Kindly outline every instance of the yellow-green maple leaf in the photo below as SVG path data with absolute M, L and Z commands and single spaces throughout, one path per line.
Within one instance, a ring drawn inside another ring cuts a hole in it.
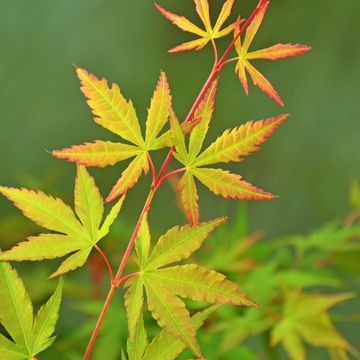
M 348 343 L 335 328 L 331 320 L 327 310 L 335 305 L 353 297 L 353 294 L 339 294 L 331 295 L 309 294 L 303 293 L 299 291 L 292 291 L 287 294 L 285 301 L 281 320 L 277 322 L 272 331 L 271 338 L 271 345 L 274 346 L 281 342 L 289 356 L 293 360 L 306 360 L 306 354 L 304 341 L 316 347 L 324 347 L 330 350 L 342 350 L 346 352 L 352 348 Z
M 230 15 L 235 0 L 226 0 L 223 5 L 217 20 L 213 27 L 211 23 L 208 0 L 194 0 L 196 8 L 196 11 L 202 22 L 205 28 L 204 30 L 191 22 L 185 17 L 177 15 L 166 10 L 159 5 L 155 3 L 155 5 L 161 14 L 182 30 L 199 36 L 201 38 L 188 42 L 184 43 L 168 51 L 170 52 L 177 52 L 195 49 L 199 50 L 206 46 L 209 42 L 227 35 L 234 29 L 234 23 L 222 29 L 222 26 Z
M 185 344 L 175 336 L 163 329 L 154 337 L 150 343 L 148 341 L 147 335 L 144 323 L 143 317 L 141 316 L 135 328 L 135 333 L 133 338 L 129 337 L 127 343 L 127 358 L 124 352 L 122 354 L 122 360 L 175 360 L 180 353 L 186 348 Z M 196 313 L 191 317 L 191 321 L 195 329 L 198 330 L 204 323 L 209 316 L 216 310 L 218 306 L 214 305 Z
M 109 232 L 109 228 L 116 218 L 124 200 L 124 196 L 115 204 L 102 225 L 104 209 L 103 200 L 94 180 L 83 166 L 78 166 L 74 194 L 76 216 L 71 208 L 60 199 L 51 197 L 40 191 L 11 188 L 0 186 L 0 192 L 10 200 L 30 219 L 39 225 L 56 233 L 47 233 L 28 237 L 27 241 L 21 242 L 11 249 L 0 254 L 0 260 L 15 261 L 52 259 L 71 254 L 50 277 L 53 277 L 65 273 L 83 265 L 86 261 L 93 247 Z
M 59 150 L 55 150 L 51 153 L 57 157 L 80 165 L 101 167 L 110 166 L 127 159 L 134 158 L 122 174 L 106 200 L 110 201 L 123 194 L 137 182 L 142 173 L 147 174 L 149 168 L 147 152 L 172 145 L 168 140 L 169 136 L 165 134 L 159 135 L 168 120 L 169 110 L 171 106 L 171 96 L 166 74 L 161 71 L 160 76 L 151 101 L 146 124 L 146 135 L 144 139 L 136 112 L 131 100 L 126 100 L 121 93 L 119 86 L 115 83 L 110 87 L 105 79 L 101 79 L 79 67 L 76 71 L 81 83 L 81 89 L 95 117 L 94 121 L 98 124 L 122 138 L 129 143 L 116 143 L 108 141 L 96 141 L 92 143 L 86 143 Z M 191 131 L 192 126 L 183 127 L 185 132 Z
M 13 341 L 0 333 L 0 358 L 3 360 L 23 360 L 32 359 L 38 354 L 50 346 L 56 338 L 53 335 L 58 317 L 59 310 L 61 302 L 63 280 L 59 281 L 57 288 L 46 304 L 42 306 L 34 319 L 32 302 L 23 284 L 16 271 L 7 263 L 0 261 L 0 322 L 11 337 Z
M 143 222 L 143 232 L 137 239 L 136 247 L 138 255 L 140 268 L 139 275 L 127 281 L 126 305 L 129 326 L 130 338 L 135 336 L 137 324 L 140 318 L 143 305 L 143 289 L 145 289 L 148 308 L 161 327 L 177 338 L 195 354 L 200 356 L 200 349 L 196 339 L 196 330 L 184 303 L 179 297 L 217 304 L 231 304 L 247 306 L 258 306 L 243 293 L 236 284 L 226 279 L 224 275 L 193 264 L 169 267 L 163 268 L 172 263 L 186 259 L 198 250 L 209 234 L 218 226 L 225 222 L 224 217 L 212 221 L 201 223 L 195 226 L 187 225 L 180 227 L 176 226 L 161 236 L 149 255 L 149 236 L 147 223 Z
M 248 96 L 248 84 L 246 72 L 248 72 L 255 86 L 257 86 L 271 98 L 283 106 L 284 104 L 279 95 L 268 80 L 252 65 L 250 61 L 256 59 L 262 59 L 275 60 L 291 56 L 298 56 L 308 51 L 312 48 L 306 45 L 289 43 L 285 44 L 277 44 L 268 48 L 249 52 L 249 48 L 262 22 L 270 1 L 265 1 L 260 10 L 256 15 L 248 27 L 242 43 L 240 36 L 235 45 L 235 49 L 238 55 L 238 61 L 235 70 L 238 75 L 245 92 Z M 240 27 L 240 19 L 238 19 L 235 28 L 235 36 L 238 35 Z
M 188 149 L 184 136 L 174 112 L 170 112 L 170 120 L 173 133 L 173 139 L 176 149 L 175 158 L 185 166 L 185 171 L 178 184 L 177 188 L 186 213 L 191 223 L 195 224 L 199 221 L 198 196 L 195 178 L 217 195 L 227 198 L 251 200 L 270 200 L 275 196 L 256 187 L 243 180 L 241 176 L 222 169 L 204 167 L 212 164 L 242 161 L 244 157 L 258 150 L 260 145 L 284 122 L 288 115 L 284 114 L 266 120 L 250 121 L 235 128 L 226 130 L 209 146 L 202 153 L 201 151 L 213 112 L 214 100 L 217 85 L 215 81 L 210 87 L 199 106 L 195 115 L 203 119 L 191 132 Z

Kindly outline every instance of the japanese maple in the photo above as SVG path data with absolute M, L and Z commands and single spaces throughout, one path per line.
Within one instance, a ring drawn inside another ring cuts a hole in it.
M 82 68 L 76 69 L 83 93 L 98 125 L 119 136 L 119 142 L 99 140 L 52 151 L 54 156 L 77 164 L 74 197 L 74 211 L 60 199 L 49 196 L 42 192 L 1 186 L 0 192 L 9 199 L 30 219 L 52 232 L 30 237 L 13 248 L 0 254 L 0 259 L 6 261 L 39 260 L 69 256 L 50 277 L 55 277 L 84 265 L 93 249 L 101 255 L 109 270 L 110 288 L 83 359 L 88 359 L 113 296 L 122 283 L 126 287 L 125 304 L 128 319 L 129 337 L 127 352 L 130 359 L 173 359 L 187 346 L 199 359 L 203 355 L 195 333 L 214 307 L 191 316 L 182 299 L 186 298 L 218 305 L 227 304 L 257 308 L 258 304 L 242 291 L 238 285 L 219 273 L 196 264 L 174 264 L 189 257 L 202 246 L 208 235 L 224 222 L 225 218 L 200 222 L 197 182 L 201 182 L 214 194 L 227 198 L 247 200 L 271 200 L 274 195 L 247 182 L 240 175 L 212 166 L 219 163 L 239 162 L 259 148 L 287 118 L 287 113 L 256 121 L 252 120 L 223 132 L 208 148 L 202 148 L 212 119 L 219 71 L 227 64 L 234 62 L 244 90 L 248 94 L 247 71 L 255 85 L 283 106 L 282 100 L 270 83 L 250 62 L 255 59 L 276 59 L 305 53 L 310 47 L 297 44 L 278 44 L 265 49 L 249 52 L 250 45 L 261 24 L 270 2 L 262 0 L 245 21 L 236 12 L 234 20 L 229 20 L 235 0 L 226 0 L 214 25 L 212 25 L 208 0 L 194 0 L 196 11 L 202 23 L 201 27 L 155 3 L 160 13 L 182 30 L 194 34 L 197 38 L 170 49 L 171 53 L 189 50 L 200 50 L 210 43 L 214 49 L 215 63 L 208 77 L 185 118 L 179 122 L 172 105 L 172 96 L 166 74 L 162 70 L 149 107 L 144 129 L 136 113 L 133 103 L 124 96 L 116 83 L 110 85 L 105 78 L 101 79 Z M 128 191 L 135 186 L 141 176 L 150 172 L 153 180 L 147 197 L 117 271 L 113 272 L 110 262 L 98 244 L 106 236 L 119 213 Z M 150 205 L 157 190 L 167 178 L 176 174 L 181 176 L 177 189 L 189 223 L 169 229 L 152 247 L 148 219 Z M 36 322 L 32 331 L 32 312 L 24 312 L 28 319 L 17 319 L 26 325 L 32 341 L 13 335 L 15 345 L 0 338 L 6 351 L 17 348 L 19 353 L 32 356 L 46 347 L 50 342 L 55 314 L 43 334 L 38 334 Z M 108 203 L 121 196 L 104 218 L 104 202 L 99 190 L 86 167 L 109 167 L 127 159 L 132 159 L 106 198 Z M 163 330 L 152 342 L 148 343 L 143 317 L 145 298 L 148 310 Z M 169 148 L 161 168 L 156 169 L 152 159 L 152 151 Z M 127 262 L 135 245 L 138 269 L 132 273 L 125 273 Z M 229 46 L 219 57 L 216 40 L 230 36 Z M 53 312 L 58 312 L 60 286 L 51 300 Z M 178 168 L 168 171 L 168 164 L 173 157 L 181 164 Z M 283 341 L 280 329 L 274 331 L 273 342 Z M 17 282 L 14 272 L 3 263 L 2 268 Z M 51 305 L 45 305 L 38 315 L 40 321 Z M 155 357 L 154 352 L 161 353 L 168 346 L 168 353 L 162 357 Z M 18 282 L 16 290 L 20 299 L 24 291 Z M 12 330 L 6 319 L 1 318 L 11 336 Z M 233 50 L 235 57 L 229 56 Z M 25 299 L 28 309 L 29 300 Z

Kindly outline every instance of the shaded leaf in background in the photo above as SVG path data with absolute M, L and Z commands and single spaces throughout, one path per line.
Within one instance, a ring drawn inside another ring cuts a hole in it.
M 360 182 L 357 180 L 353 180 L 351 183 L 349 198 L 350 198 L 350 203 L 353 208 L 358 210 L 359 212 L 360 210 Z
M 331 295 L 309 294 L 303 293 L 299 291 L 288 292 L 283 308 L 282 319 L 276 323 L 271 333 L 271 344 L 274 346 L 281 342 L 291 359 L 296 360 L 306 360 L 306 351 L 304 345 L 304 341 L 316 347 L 324 347 L 328 349 L 341 349 L 345 351 L 350 351 L 351 347 L 335 328 L 331 321 L 330 317 L 327 310 L 335 305 L 353 297 L 353 294 L 341 294 Z

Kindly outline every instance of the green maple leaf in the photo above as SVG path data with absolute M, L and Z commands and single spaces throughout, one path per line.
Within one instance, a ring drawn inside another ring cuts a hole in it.
M 214 26 L 211 23 L 209 5 L 207 0 L 194 0 L 196 7 L 196 11 L 200 18 L 204 26 L 204 30 L 191 22 L 185 17 L 177 15 L 166 10 L 159 5 L 155 3 L 155 5 L 161 14 L 182 30 L 199 36 L 199 39 L 184 43 L 170 50 L 171 53 L 195 49 L 199 50 L 206 46 L 209 42 L 227 35 L 232 32 L 234 28 L 234 24 L 232 24 L 223 29 L 222 26 L 230 15 L 235 0 L 226 0 L 223 5 L 222 9 Z
M 217 82 L 215 81 L 210 87 L 199 106 L 194 116 L 203 120 L 193 128 L 190 136 L 188 149 L 176 115 L 171 111 L 170 121 L 173 132 L 173 138 L 176 148 L 175 158 L 185 166 L 185 172 L 178 184 L 177 188 L 186 213 L 191 223 L 196 224 L 199 218 L 198 203 L 198 196 L 195 178 L 217 195 L 227 198 L 251 200 L 267 200 L 274 199 L 273 195 L 252 185 L 245 181 L 240 176 L 221 169 L 204 167 L 212 164 L 242 161 L 244 156 L 248 155 L 258 150 L 260 145 L 286 120 L 289 114 L 283 114 L 266 120 L 250 121 L 236 128 L 227 130 L 220 136 L 211 145 L 201 152 L 203 142 L 208 131 L 210 121 L 212 116 Z
M 93 247 L 104 237 L 109 233 L 110 227 L 115 220 L 123 204 L 124 196 L 115 204 L 102 224 L 104 212 L 104 203 L 102 198 L 93 178 L 89 174 L 84 166 L 78 166 L 75 184 L 75 212 L 59 198 L 54 198 L 39 191 L 11 188 L 0 186 L 0 192 L 10 200 L 30 219 L 41 226 L 56 233 L 47 233 L 29 237 L 26 241 L 20 243 L 11 249 L 0 254 L 0 260 L 13 261 L 53 259 L 71 254 L 50 277 L 54 277 L 72 270 L 84 265 Z
M 169 267 L 164 267 L 170 264 L 187 258 L 199 248 L 207 237 L 216 227 L 225 222 L 225 218 L 221 218 L 199 224 L 195 226 L 187 225 L 180 227 L 176 226 L 160 237 L 157 243 L 150 253 L 150 238 L 146 217 L 142 224 L 142 230 L 136 241 L 136 249 L 140 270 L 139 275 L 128 280 L 125 285 L 128 289 L 125 296 L 125 302 L 128 320 L 130 339 L 134 339 L 141 314 L 144 300 L 144 290 L 146 294 L 148 308 L 160 326 L 173 336 L 177 338 L 196 355 L 200 356 L 200 349 L 196 339 L 196 330 L 184 303 L 180 298 L 187 298 L 197 301 L 203 301 L 215 304 L 230 304 L 246 306 L 258 306 L 243 293 L 236 284 L 226 279 L 224 275 L 194 264 L 180 265 Z
M 134 339 L 129 338 L 127 342 L 127 351 L 129 360 L 175 360 L 186 347 L 183 342 L 176 337 L 165 330 L 161 330 L 149 343 L 144 325 L 143 317 L 140 317 L 135 330 Z M 205 321 L 217 308 L 217 306 L 212 306 L 210 307 L 198 312 L 192 316 L 191 320 L 194 327 L 197 330 L 203 325 Z M 124 353 L 122 355 L 122 360 L 126 360 L 127 359 Z
M 34 320 L 33 308 L 31 301 L 27 293 L 21 280 L 16 272 L 8 263 L 0 262 L 0 322 L 9 334 L 13 341 L 3 335 L 0 334 L 0 358 L 3 360 L 20 360 L 33 359 L 35 355 L 43 351 L 47 348 L 54 342 L 55 338 L 53 334 L 58 317 L 59 310 L 61 302 L 63 280 L 59 281 L 57 288 L 45 305 L 41 307 Z
M 273 328 L 271 336 L 271 345 L 274 346 L 280 342 L 284 345 L 285 349 L 292 360 L 306 360 L 306 351 L 303 343 L 304 341 L 316 347 L 323 347 L 329 350 L 336 350 L 349 351 L 351 348 L 347 341 L 338 333 L 331 321 L 330 317 L 327 310 L 337 304 L 353 297 L 353 294 L 319 295 L 321 294 L 307 294 L 296 291 L 288 293 L 285 301 L 282 318 Z

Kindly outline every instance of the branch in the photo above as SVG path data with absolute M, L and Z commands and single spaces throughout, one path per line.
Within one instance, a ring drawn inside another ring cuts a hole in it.
M 156 178 L 156 182 L 152 185 L 131 237 L 116 274 L 113 281 L 106 300 L 104 304 L 98 319 L 90 340 L 82 360 L 88 360 L 102 323 L 116 289 L 116 285 L 121 279 L 122 274 L 135 242 L 143 218 L 146 212 L 148 212 L 151 203 L 157 189 L 160 184 L 164 174 L 172 157 L 175 148 L 173 145 L 170 149 Z M 211 71 L 208 77 L 185 118 L 184 123 L 190 122 L 206 92 L 217 75 L 223 66 L 229 53 L 242 33 L 261 9 L 266 0 L 260 0 L 257 6 L 232 41 L 220 59 Z

